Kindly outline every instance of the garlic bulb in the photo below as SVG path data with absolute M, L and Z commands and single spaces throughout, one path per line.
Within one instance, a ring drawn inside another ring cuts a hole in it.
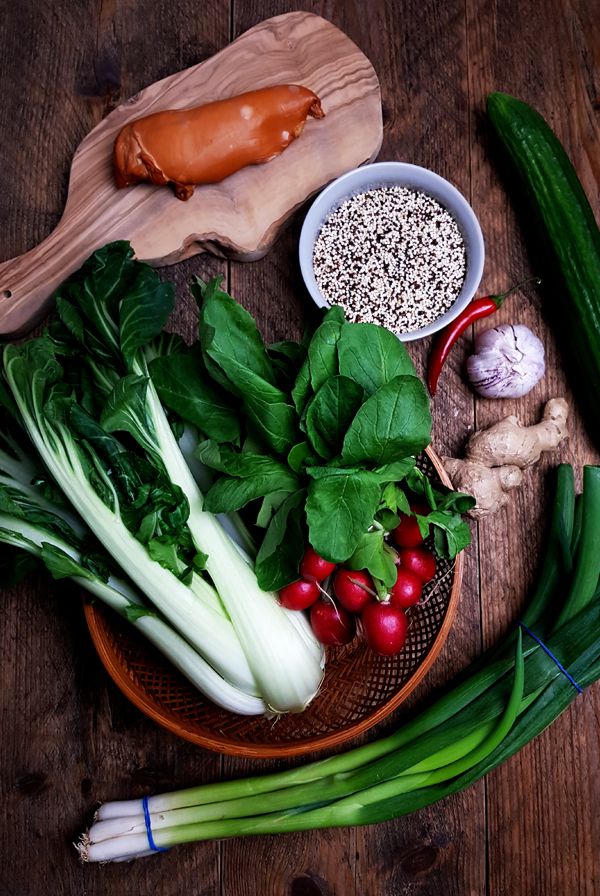
M 504 324 L 477 334 L 475 341 L 475 352 L 467 360 L 467 373 L 470 381 L 476 391 L 484 397 L 495 398 L 509 397 L 516 398 L 527 394 L 541 378 L 545 372 L 544 347 L 540 340 L 527 326 Z

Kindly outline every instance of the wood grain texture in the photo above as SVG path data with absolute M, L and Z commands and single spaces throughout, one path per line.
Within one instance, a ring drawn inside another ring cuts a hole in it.
M 179 787 L 220 776 L 221 760 L 162 733 L 128 705 L 109 682 L 95 657 L 70 591 L 40 580 L 4 595 L 0 626 L 0 799 L 0 896 L 108 896 L 117 893 L 208 896 L 442 896 L 589 896 L 600 891 L 599 688 L 587 692 L 561 720 L 484 783 L 415 816 L 371 828 L 189 846 L 130 866 L 79 868 L 69 845 L 98 800 Z M 553 124 L 573 159 L 598 213 L 600 40 L 596 3 L 585 0 L 526 2 L 375 0 L 370 3 L 325 1 L 301 4 L 343 29 L 373 61 L 381 83 L 384 113 L 384 146 L 381 157 L 427 164 L 452 180 L 472 201 L 483 225 L 487 253 L 484 289 L 499 290 L 535 268 L 524 218 L 485 125 L 482 102 L 488 89 L 507 89 L 537 105 Z M 4 7 L 0 26 L 7 65 L 0 68 L 0 202 L 3 258 L 18 255 L 45 237 L 60 218 L 66 195 L 66 174 L 75 147 L 105 114 L 145 85 L 206 58 L 266 16 L 301 8 L 296 2 L 157 0 L 151 5 L 135 0 L 22 0 Z M 506 511 L 480 525 L 469 553 L 459 614 L 443 655 L 412 702 L 414 706 L 480 651 L 481 631 L 487 644 L 515 618 L 533 574 L 544 527 L 548 461 L 528 474 L 527 486 Z M 170 268 L 164 275 L 176 282 L 178 302 L 172 325 L 191 339 L 196 321 L 186 286 L 192 275 L 230 271 L 233 292 L 255 314 L 267 338 L 298 337 L 315 312 L 301 285 L 297 262 L 298 217 L 264 259 L 244 266 L 199 256 Z M 500 413 L 498 404 L 474 399 L 462 382 L 461 365 L 470 343 L 466 338 L 443 375 L 434 408 L 435 446 L 445 452 L 458 451 L 474 425 L 490 422 Z M 562 359 L 544 315 L 541 296 L 530 291 L 502 311 L 498 321 L 518 318 L 544 335 L 549 373 L 532 394 L 518 402 L 501 402 L 500 410 L 533 421 L 546 397 L 565 389 Z M 555 456 L 581 464 L 596 457 L 575 415 L 568 444 Z M 223 772 L 228 777 L 279 767 L 279 763 L 252 764 L 226 759 Z M 421 368 L 429 347 L 425 341 L 409 347 Z M 407 706 L 390 725 L 402 722 Z
M 482 286 L 495 293 L 533 272 L 544 277 L 544 257 L 532 240 L 532 223 L 494 142 L 484 117 L 485 97 L 492 90 L 505 90 L 532 104 L 551 124 L 573 161 L 598 218 L 598 148 L 600 144 L 600 122 L 590 99 L 588 66 L 600 50 L 600 26 L 585 16 L 590 4 L 549 0 L 541 20 L 539 4 L 532 1 L 485 4 L 467 2 L 473 140 L 472 145 L 473 200 L 487 240 L 489 268 Z M 589 691 L 544 734 L 487 779 L 488 829 L 488 892 L 494 896 L 513 896 L 517 880 L 519 896 L 545 896 L 550 893 L 593 896 L 600 888 L 600 821 L 591 807 L 600 799 L 598 714 L 600 693 L 597 687 Z M 526 424 L 536 422 L 546 399 L 564 394 L 572 406 L 568 440 L 525 474 L 525 482 L 504 512 L 479 523 L 482 616 L 485 642 L 492 643 L 518 615 L 536 575 L 536 558 L 544 537 L 551 480 L 548 471 L 560 461 L 571 462 L 578 470 L 584 462 L 598 462 L 565 375 L 555 333 L 545 313 L 543 291 L 528 290 L 502 307 L 496 317 L 499 322 L 523 322 L 542 338 L 547 352 L 547 374 L 524 400 L 476 401 L 476 427 L 484 427 L 502 415 L 515 414 Z M 483 330 L 491 324 L 482 322 L 477 326 Z
M 381 144 L 382 132 L 379 84 L 370 62 L 342 32 L 319 16 L 298 12 L 262 21 L 210 59 L 151 84 L 112 111 L 80 144 L 73 159 L 65 211 L 56 229 L 39 245 L 22 256 L 0 265 L 0 335 L 13 335 L 29 328 L 46 313 L 52 292 L 65 276 L 77 268 L 93 250 L 113 239 L 129 239 L 139 259 L 158 265 L 171 264 L 203 251 L 243 260 L 255 260 L 267 252 L 292 213 L 320 188 L 344 172 L 374 158 Z M 112 167 L 112 148 L 117 134 L 126 124 L 138 118 L 167 109 L 185 109 L 282 82 L 309 86 L 321 99 L 326 118 L 320 121 L 308 120 L 300 138 L 269 163 L 244 168 L 221 183 L 201 186 L 187 202 L 177 200 L 170 189 L 144 184 L 117 190 Z

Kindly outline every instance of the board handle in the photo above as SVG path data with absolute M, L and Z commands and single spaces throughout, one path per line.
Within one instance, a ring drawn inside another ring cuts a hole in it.
M 79 248 L 66 228 L 59 223 L 53 232 L 42 242 L 27 252 L 0 264 L 0 338 L 5 339 L 21 336 L 39 323 L 52 307 L 54 293 L 63 280 L 83 263 L 90 253 L 89 244 Z

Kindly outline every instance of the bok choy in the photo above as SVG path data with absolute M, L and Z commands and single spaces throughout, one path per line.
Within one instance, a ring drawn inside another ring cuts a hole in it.
M 11 548 L 13 569 L 24 554 L 39 561 L 55 579 L 68 578 L 110 607 L 134 626 L 176 666 L 201 693 L 225 708 L 240 714 L 261 714 L 268 710 L 261 699 L 236 687 L 223 677 L 176 631 L 156 612 L 151 609 L 131 583 L 118 574 L 113 559 L 106 553 L 77 516 L 63 503 L 59 491 L 53 489 L 10 431 L 15 428 L 1 413 L 0 450 L 0 543 Z M 224 615 L 215 594 L 209 606 Z M 200 580 L 194 577 L 193 587 L 198 585 Z M 205 598 L 211 592 L 203 591 Z
M 57 318 L 45 334 L 18 346 L 5 347 L 4 372 L 21 422 L 52 479 L 109 554 L 151 604 L 225 681 L 275 712 L 301 711 L 320 689 L 324 655 L 304 620 L 292 618 L 277 602 L 275 595 L 261 591 L 249 562 L 215 517 L 203 510 L 203 496 L 182 453 L 170 422 L 148 375 L 148 364 L 166 340 L 160 333 L 174 302 L 172 286 L 162 283 L 151 268 L 134 260 L 128 243 L 112 243 L 97 252 L 57 292 Z M 217 389 L 206 383 L 203 393 L 211 419 L 224 420 L 235 432 L 235 413 L 221 405 Z

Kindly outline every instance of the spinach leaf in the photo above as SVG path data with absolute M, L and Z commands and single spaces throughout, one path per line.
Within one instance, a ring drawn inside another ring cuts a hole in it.
M 292 365 L 298 368 L 302 365 L 307 353 L 307 347 L 301 343 L 285 340 L 280 342 L 269 345 L 267 350 L 270 357 L 275 358 L 279 357 L 283 358 Z
M 149 365 L 149 372 L 162 403 L 167 407 L 207 436 L 220 442 L 238 442 L 241 436 L 239 413 L 232 406 L 225 392 L 211 383 L 202 356 L 197 350 L 189 349 L 184 351 L 155 358 Z
M 242 394 L 244 387 L 238 380 L 238 372 L 242 368 L 254 374 L 255 379 L 263 380 L 272 385 L 275 383 L 275 372 L 264 343 L 253 317 L 227 293 L 220 289 L 221 277 L 206 283 L 196 277 L 192 287 L 192 292 L 200 301 L 200 339 L 204 353 L 218 366 L 229 382 L 230 390 L 237 394 Z
M 344 562 L 356 549 L 362 536 L 372 524 L 380 500 L 381 488 L 376 478 L 366 470 L 350 474 L 344 473 L 310 481 L 306 506 L 306 511 L 309 533 L 309 541 L 317 553 L 332 562 Z
M 423 384 L 414 376 L 397 376 L 380 388 L 365 402 L 357 413 L 344 439 L 342 458 L 347 464 L 370 463 L 381 465 L 420 452 L 429 444 L 431 436 L 431 418 L 427 396 Z
M 311 386 L 315 394 L 329 378 L 338 374 L 337 343 L 340 337 L 343 325 L 338 318 L 337 308 L 329 310 L 323 321 L 314 333 L 308 348 L 308 356 Z
M 289 482 L 290 478 L 295 480 L 295 475 L 291 472 L 286 464 L 268 456 L 249 451 L 239 451 L 225 445 L 219 445 L 214 441 L 208 440 L 199 444 L 195 452 L 196 457 L 203 463 L 212 468 L 237 478 L 248 478 L 267 475 L 272 476 L 275 482 L 277 477 L 281 477 L 281 481 L 285 483 Z
M 254 499 L 264 497 L 276 491 L 291 493 L 297 490 L 299 486 L 299 481 L 296 475 L 287 468 L 268 458 L 261 458 L 263 463 L 256 462 L 254 473 L 249 473 L 242 478 L 235 476 L 224 475 L 213 484 L 205 496 L 204 509 L 212 513 L 229 512 L 240 509 Z
M 287 497 L 275 513 L 267 530 L 256 559 L 255 570 L 259 586 L 265 591 L 277 591 L 299 577 L 299 567 L 305 548 L 303 526 L 303 510 L 306 494 L 304 490 L 298 490 Z
M 375 469 L 373 472 L 377 477 L 380 482 L 384 483 L 401 481 L 408 476 L 417 463 L 414 457 L 407 457 L 400 460 L 389 463 Z
M 294 407 L 288 403 L 286 394 L 267 382 L 255 376 L 251 371 L 241 368 L 237 371 L 237 381 L 245 388 L 242 397 L 244 408 L 249 422 L 263 441 L 276 453 L 286 455 L 298 440 L 298 418 Z
M 274 491 L 264 497 L 261 503 L 256 519 L 256 525 L 260 528 L 266 529 L 269 525 L 274 515 L 289 495 L 289 491 Z
M 352 556 L 345 563 L 351 569 L 356 570 L 367 569 L 373 577 L 380 580 L 388 589 L 395 583 L 397 576 L 397 569 L 394 558 L 394 553 L 385 542 L 383 530 L 375 530 L 363 534 Z
M 307 346 L 293 341 L 283 341 L 269 345 L 267 351 L 277 375 L 276 385 L 289 393 L 293 387 L 298 374 L 307 356 Z
M 311 388 L 310 369 L 308 358 L 306 358 L 298 373 L 294 386 L 291 392 L 293 402 L 298 414 L 302 415 L 310 398 L 313 393 Z
M 333 460 L 329 465 L 316 466 L 312 465 L 306 467 L 306 472 L 311 478 L 316 480 L 334 476 L 343 476 L 354 475 L 362 472 L 364 468 L 359 466 L 353 467 L 348 467 L 338 466 Z
M 404 345 L 394 334 L 382 327 L 369 323 L 356 323 L 343 327 L 337 347 L 340 373 L 351 378 L 362 385 L 369 396 L 397 376 L 416 376 L 415 367 Z
M 287 458 L 287 463 L 295 472 L 300 473 L 307 462 L 310 463 L 317 463 L 317 458 L 313 455 L 313 450 L 307 441 L 302 441 L 293 446 L 289 452 Z
M 228 391 L 240 397 L 249 422 L 263 441 L 276 453 L 286 454 L 298 439 L 298 421 L 296 412 L 286 393 L 276 386 L 276 372 L 252 316 L 220 288 L 218 278 L 206 284 L 197 278 L 192 290 L 200 300 L 200 339 L 206 367 L 212 377 Z
M 362 387 L 349 378 L 342 376 L 333 376 L 322 385 L 308 407 L 306 417 L 306 432 L 313 447 L 323 458 L 329 458 L 339 452 L 344 435 L 362 403 L 364 395 Z

